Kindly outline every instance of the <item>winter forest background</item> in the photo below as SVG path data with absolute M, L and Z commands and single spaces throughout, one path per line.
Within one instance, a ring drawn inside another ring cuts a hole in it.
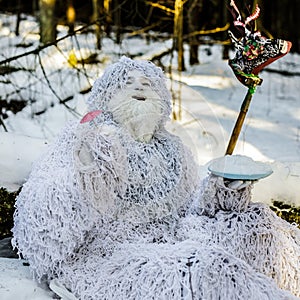
M 216 99 L 232 99 L 235 92 L 241 102 L 245 90 L 236 83 L 226 63 L 233 49 L 227 33 L 232 19 L 227 7 L 229 2 L 217 0 L 171 0 L 158 1 L 136 0 L 65 0 L 4 1 L 0 0 L 0 168 L 0 238 L 10 235 L 14 200 L 28 174 L 32 162 L 38 155 L 43 147 L 52 140 L 67 121 L 73 118 L 81 119 L 85 109 L 82 99 L 87 96 L 95 79 L 101 75 L 105 67 L 123 55 L 133 58 L 147 59 L 162 67 L 170 80 L 170 88 L 173 95 L 173 108 L 172 119 L 180 124 L 187 124 L 187 116 L 199 125 L 205 123 L 204 118 L 196 117 L 195 103 L 187 109 L 188 105 L 182 103 L 183 89 L 179 83 L 184 83 L 187 75 L 195 83 L 186 83 L 190 86 L 199 86 L 204 75 L 206 79 L 212 75 L 221 79 L 217 82 L 205 83 L 210 89 L 198 88 L 204 98 L 211 114 L 208 118 L 217 120 L 204 127 L 214 128 L 214 124 L 232 127 L 232 123 L 224 125 L 220 119 L 227 112 L 224 108 L 220 114 L 208 103 L 210 97 Z M 269 99 L 274 96 L 278 99 L 283 97 L 294 111 L 299 111 L 299 87 L 294 83 L 299 81 L 300 23 L 300 0 L 249 1 L 235 0 L 237 4 L 247 17 L 258 3 L 261 9 L 261 15 L 255 26 L 267 37 L 276 37 L 292 41 L 292 54 L 282 63 L 270 67 L 265 82 L 274 82 L 274 86 L 261 92 L 261 98 Z M 294 168 L 289 186 L 294 191 L 299 184 L 300 168 L 295 167 L 300 160 L 299 153 L 299 135 L 300 129 L 299 118 L 296 114 L 293 125 L 297 130 L 293 139 L 295 148 L 289 152 L 285 150 L 289 168 Z M 269 204 L 283 217 L 292 222 L 300 222 L 300 209 L 297 201 L 286 195 Z M 202 130 L 202 141 L 209 141 L 209 145 L 223 145 L 228 140 L 227 136 L 210 135 L 210 130 Z M 22 158 L 12 166 L 11 147 L 18 150 Z M 204 165 L 211 158 L 222 153 L 217 146 L 215 151 L 206 156 L 202 154 Z M 271 158 L 278 162 L 279 155 Z M 187 126 L 182 135 L 187 135 Z M 198 129 L 190 128 L 190 133 Z M 287 129 L 286 136 L 290 135 Z M 228 86 L 233 88 L 225 90 Z M 278 150 L 274 143 L 274 149 Z

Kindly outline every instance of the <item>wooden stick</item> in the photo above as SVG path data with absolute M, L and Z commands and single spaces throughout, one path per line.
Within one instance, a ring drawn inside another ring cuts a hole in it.
M 250 87 L 241 106 L 240 112 L 231 135 L 229 143 L 226 151 L 226 155 L 230 155 L 232 154 L 238 139 L 240 132 L 250 104 L 252 98 L 253 92 L 251 89 Z

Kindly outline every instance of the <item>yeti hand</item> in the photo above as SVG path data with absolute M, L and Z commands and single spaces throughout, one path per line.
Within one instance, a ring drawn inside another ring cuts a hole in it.
M 82 165 L 87 166 L 91 165 L 95 162 L 94 159 L 93 155 L 91 154 L 91 150 L 87 144 L 86 143 L 82 145 L 82 146 L 78 151 L 78 158 Z
M 92 150 L 88 142 L 86 141 L 81 141 L 81 142 L 78 146 L 78 147 L 74 152 L 74 160 L 76 168 L 77 169 L 81 172 L 85 173 L 89 173 L 97 170 L 97 163 L 94 156 L 92 152 Z
M 99 128 L 98 133 L 99 134 L 100 134 L 106 137 L 107 138 L 111 138 L 116 137 L 117 133 L 117 128 L 115 126 L 111 125 L 103 125 Z
M 91 127 L 84 124 L 78 128 L 76 145 L 74 152 L 74 156 L 76 167 L 82 172 L 93 172 L 98 170 L 101 166 L 103 167 L 104 162 L 119 161 L 124 157 L 122 152 L 123 148 L 120 142 L 116 126 L 103 124 L 99 126 L 95 127 Z
M 218 177 L 218 182 L 222 187 L 222 185 L 227 188 L 234 190 L 240 190 L 249 186 L 255 182 L 251 180 L 237 180 L 227 179 L 222 177 Z
M 252 184 L 254 182 L 250 180 L 235 180 L 233 181 L 229 181 L 229 184 L 228 182 L 227 187 L 231 189 L 240 190 Z

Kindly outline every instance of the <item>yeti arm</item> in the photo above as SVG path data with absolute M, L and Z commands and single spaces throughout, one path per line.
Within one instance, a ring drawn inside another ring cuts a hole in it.
M 89 206 L 82 195 L 77 179 L 72 156 L 72 151 L 74 138 L 73 127 L 68 127 L 62 134 L 57 141 L 40 160 L 35 165 L 28 180 L 24 185 L 21 192 L 16 201 L 16 210 L 14 218 L 13 239 L 13 245 L 17 248 L 24 258 L 28 260 L 31 269 L 36 279 L 40 280 L 45 277 L 50 279 L 56 276 L 60 266 L 68 256 L 72 255 L 76 250 L 84 241 L 86 233 L 90 230 L 95 222 L 96 215 L 92 207 Z
M 102 124 L 91 129 L 88 127 L 83 126 L 77 131 L 78 141 L 74 151 L 74 161 L 78 176 L 78 182 L 85 198 L 93 208 L 101 214 L 106 212 L 114 206 L 116 198 L 125 192 L 128 179 L 127 166 L 127 155 L 126 150 L 119 139 L 118 127 L 113 125 Z
M 113 151 L 118 151 L 117 148 L 122 148 L 119 141 L 117 137 L 117 131 L 115 126 L 111 125 L 100 125 L 97 127 L 90 128 L 85 124 L 80 126 L 76 134 L 77 136 L 77 142 L 75 147 L 74 154 L 75 163 L 77 167 L 80 172 L 93 172 L 99 168 L 99 163 L 98 163 L 100 156 L 102 161 L 107 161 L 113 159 L 114 154 Z

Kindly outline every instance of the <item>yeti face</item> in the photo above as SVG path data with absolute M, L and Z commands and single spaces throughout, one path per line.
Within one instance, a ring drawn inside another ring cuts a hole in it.
M 159 95 L 152 88 L 150 79 L 145 76 L 144 73 L 138 70 L 133 70 L 129 72 L 125 86 L 117 91 L 110 100 L 107 106 L 108 110 L 112 113 L 114 121 L 126 128 L 135 140 L 142 142 L 149 142 L 155 132 L 159 127 L 163 119 L 163 102 Z

